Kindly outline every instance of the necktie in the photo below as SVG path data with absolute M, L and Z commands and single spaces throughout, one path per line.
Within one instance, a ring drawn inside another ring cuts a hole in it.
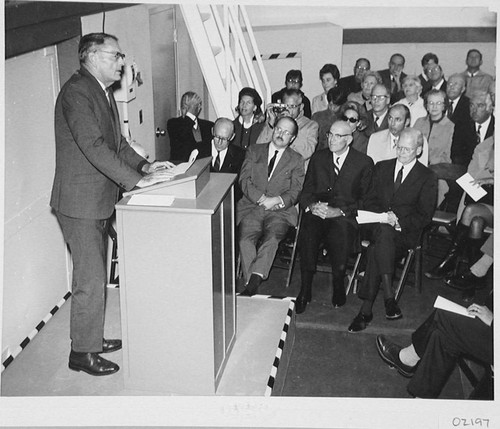
M 268 178 L 270 177 L 273 170 L 276 159 L 278 153 L 277 149 L 274 154 L 274 155 L 269 162 L 268 167 Z
M 476 132 L 477 141 L 478 145 L 481 141 L 481 136 L 480 132 L 481 128 L 481 124 L 480 126 L 479 124 Z
M 454 101 L 450 100 L 450 102 L 448 108 L 448 118 L 451 118 L 453 114 L 453 105 Z
M 340 166 L 339 161 L 340 157 L 335 157 L 334 166 L 334 171 L 336 176 L 338 176 L 340 171 Z
M 379 127 L 379 123 L 378 122 L 380 118 L 377 116 L 375 116 L 374 127 L 375 131 L 377 131 Z
M 392 144 L 392 149 L 394 150 L 396 147 L 398 140 L 396 137 L 394 139 L 393 137 Z
M 214 169 L 216 172 L 220 171 L 220 153 L 218 152 L 216 157 L 214 165 Z
M 396 193 L 402 182 L 403 172 L 404 166 L 402 166 L 397 175 L 396 179 L 394 183 L 394 193 Z

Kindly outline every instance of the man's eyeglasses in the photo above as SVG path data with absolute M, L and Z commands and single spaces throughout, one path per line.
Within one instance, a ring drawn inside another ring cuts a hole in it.
M 301 105 L 297 104 L 286 104 L 287 108 L 290 109 L 294 109 L 299 107 Z
M 340 139 L 349 136 L 353 135 L 351 134 L 340 134 L 328 132 L 326 134 L 327 139 L 334 139 L 332 138 Z
M 292 136 L 292 133 L 290 131 L 283 129 L 279 127 L 275 127 L 274 130 L 279 134 L 283 134 L 287 136 Z
M 371 95 L 371 99 L 374 101 L 381 101 L 389 97 L 386 95 Z
M 416 150 L 416 147 L 404 147 L 397 145 L 396 148 L 396 150 L 404 153 L 410 153 L 415 150 Z
M 289 83 L 300 84 L 301 82 L 300 80 L 294 79 L 288 79 L 287 82 Z
M 440 106 L 444 105 L 444 102 L 440 101 L 436 102 L 428 102 L 427 104 L 430 106 Z
M 115 52 L 103 50 L 99 50 L 100 52 L 107 53 L 113 55 L 115 60 L 118 61 L 121 57 L 121 59 L 125 60 L 126 55 L 118 51 Z
M 357 70 L 361 70 L 365 71 L 370 69 L 368 67 L 356 66 L 355 69 Z
M 359 121 L 359 119 L 358 118 L 343 116 L 340 118 L 344 121 L 347 121 L 353 123 L 355 123 Z
M 229 141 L 230 139 L 231 138 L 227 138 L 214 135 L 213 137 L 215 141 L 219 142 L 220 143 L 225 143 Z

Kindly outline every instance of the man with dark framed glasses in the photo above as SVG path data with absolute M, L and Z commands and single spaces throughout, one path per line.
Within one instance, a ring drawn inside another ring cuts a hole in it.
M 294 89 L 301 90 L 303 84 L 303 78 L 301 70 L 296 70 L 292 69 L 287 72 L 285 78 L 285 87 L 278 91 L 272 94 L 271 101 L 273 103 L 283 103 L 283 98 L 284 94 L 287 89 Z M 302 91 L 302 99 L 304 116 L 311 119 L 311 102 L 305 95 Z

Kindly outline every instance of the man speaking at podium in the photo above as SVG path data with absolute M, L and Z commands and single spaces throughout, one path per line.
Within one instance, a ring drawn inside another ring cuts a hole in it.
M 244 195 L 237 204 L 237 222 L 239 226 L 239 242 L 242 265 L 247 288 L 240 294 L 249 296 L 254 295 L 263 279 L 267 278 L 280 241 L 284 238 L 290 225 L 296 225 L 299 216 L 295 206 L 304 181 L 304 158 L 288 146 L 297 138 L 298 126 L 292 117 L 281 117 L 274 127 L 271 143 L 250 145 L 241 170 L 239 182 Z
M 56 103 L 55 113 L 56 167 L 50 205 L 54 210 L 71 253 L 73 268 L 70 326 L 71 348 L 69 360 L 69 368 L 76 371 L 83 371 L 91 375 L 108 375 L 119 371 L 118 365 L 98 355 L 121 349 L 121 340 L 107 340 L 103 338 L 104 330 L 105 295 L 107 280 L 106 270 L 108 221 L 112 214 L 118 198 L 119 188 L 130 190 L 135 186 L 142 187 L 166 180 L 171 176 L 168 170 L 174 165 L 168 162 L 155 162 L 151 164 L 135 152 L 121 134 L 119 117 L 111 86 L 121 78 L 125 55 L 121 53 L 117 37 L 104 33 L 92 33 L 81 37 L 78 50 L 80 67 L 62 88 Z

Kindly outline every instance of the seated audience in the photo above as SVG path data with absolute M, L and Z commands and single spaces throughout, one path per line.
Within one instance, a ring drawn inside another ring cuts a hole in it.
M 390 104 L 393 104 L 403 98 L 404 96 L 402 85 L 403 79 L 407 76 L 403 71 L 405 64 L 405 59 L 402 54 L 396 53 L 391 56 L 388 66 L 388 69 L 380 70 L 379 73 L 383 81 L 383 83 L 387 88 L 390 94 Z
M 376 132 L 370 136 L 367 147 L 367 155 L 371 157 L 375 163 L 384 160 L 395 158 L 397 157 L 397 144 L 401 133 L 405 128 L 409 127 L 410 121 L 410 112 L 407 106 L 397 103 L 389 109 L 387 116 L 388 124 L 388 129 Z M 428 165 L 428 143 L 424 136 L 423 148 L 419 156 L 419 161 L 426 166 Z
M 494 172 L 494 136 L 488 138 L 476 146 L 472 160 L 469 165 L 467 171 L 474 178 L 473 182 L 483 186 L 488 193 L 483 198 L 475 202 L 464 193 L 457 215 L 458 221 L 453 237 L 451 246 L 442 261 L 424 275 L 431 279 L 439 279 L 454 275 L 456 270 L 459 256 L 465 253 L 471 266 L 478 258 L 479 250 L 484 241 L 483 233 L 486 226 L 493 226 L 493 194 Z
M 414 128 L 419 130 L 426 138 L 428 142 L 429 154 L 429 164 L 438 177 L 438 191 L 437 206 L 439 207 L 443 200 L 445 195 L 449 188 L 446 181 L 448 174 L 440 174 L 444 169 L 445 173 L 451 164 L 451 147 L 455 124 L 444 114 L 447 110 L 447 100 L 446 95 L 443 91 L 432 89 L 424 95 L 424 104 L 428 113 L 427 117 L 420 118 L 416 121 Z
M 386 222 L 376 224 L 367 224 L 365 229 L 370 239 L 370 244 L 367 250 L 367 265 L 358 296 L 363 301 L 360 311 L 348 328 L 349 333 L 364 330 L 373 317 L 372 308 L 381 283 L 383 290 L 386 318 L 392 320 L 402 318 L 402 313 L 395 299 L 395 293 L 393 289 L 393 276 L 395 268 L 395 261 L 403 257 L 409 249 L 416 246 L 423 230 L 430 222 L 434 213 L 437 188 L 437 178 L 432 171 L 417 161 L 417 157 L 422 153 L 423 137 L 420 131 L 407 127 L 401 132 L 397 147 L 397 158 L 379 162 L 375 166 L 373 192 L 367 200 L 366 210 L 387 214 Z
M 332 64 L 326 64 L 320 69 L 319 76 L 323 89 L 323 93 L 318 95 L 313 98 L 312 103 L 312 114 L 319 111 L 325 110 L 328 106 L 327 95 L 328 91 L 336 86 L 339 79 L 340 75 L 339 71 L 336 65 Z
M 364 107 L 368 111 L 372 109 L 371 98 L 371 94 L 373 87 L 377 84 L 382 84 L 382 79 L 379 74 L 375 71 L 367 71 L 363 76 L 361 84 L 361 90 L 355 93 L 351 93 L 347 96 L 349 101 L 355 101 Z
M 199 150 L 198 159 L 211 156 L 212 160 L 210 171 L 216 173 L 231 173 L 239 175 L 245 155 L 245 151 L 239 147 L 229 143 L 234 137 L 234 123 L 230 119 L 221 117 L 217 119 L 212 130 L 213 137 L 210 143 L 200 143 Z M 235 184 L 235 201 L 239 200 L 242 194 L 238 184 Z
M 238 116 L 233 120 L 235 134 L 232 143 L 240 148 L 245 149 L 250 145 L 256 143 L 257 139 L 265 125 L 264 121 L 265 119 L 261 110 L 262 100 L 257 91 L 254 88 L 246 87 L 239 92 L 238 99 L 238 105 L 236 109 Z
M 370 70 L 370 63 L 368 59 L 364 58 L 357 59 L 353 69 L 354 74 L 340 79 L 338 85 L 346 95 L 347 95 L 361 91 L 361 85 L 363 77 L 366 72 Z
M 352 138 L 352 130 L 349 122 L 337 121 L 332 124 L 328 137 L 329 148 L 318 151 L 313 155 L 306 177 L 303 190 L 300 196 L 300 206 L 304 213 L 299 238 L 301 277 L 301 289 L 296 301 L 296 312 L 299 314 L 303 312 L 311 298 L 312 281 L 316 268 L 318 253 L 321 242 L 325 243 L 331 263 L 333 287 L 332 304 L 335 308 L 343 306 L 346 301 L 344 281 L 348 257 L 357 246 L 358 226 L 355 219 L 358 208 L 363 208 L 365 199 L 371 190 L 373 163 L 370 158 L 351 148 Z
M 202 100 L 195 92 L 187 92 L 181 96 L 181 116 L 176 118 L 172 118 L 167 121 L 167 131 L 169 136 L 171 152 L 170 153 L 170 159 L 175 162 L 187 162 L 190 154 L 201 142 L 210 143 L 212 136 L 211 131 L 213 126 L 213 122 L 205 120 L 199 118 L 202 108 Z
M 292 142 L 290 147 L 301 155 L 306 162 L 306 168 L 309 159 L 314 152 L 316 148 L 318 140 L 318 124 L 314 121 L 306 118 L 303 114 L 302 91 L 295 89 L 287 89 L 283 96 L 283 104 L 287 105 L 287 109 L 281 112 L 281 108 L 277 111 L 272 103 L 268 105 L 266 111 L 266 124 L 263 129 L 257 140 L 257 144 L 268 143 L 272 140 L 274 123 L 280 118 L 284 116 L 288 116 L 295 120 L 298 126 L 298 133 Z
M 446 92 L 447 82 L 444 77 L 444 74 L 440 65 L 436 65 L 432 66 L 427 66 L 426 71 L 428 78 L 428 85 L 422 91 L 422 97 L 427 92 L 432 89 L 439 90 Z
M 273 103 L 282 103 L 283 97 L 285 90 L 290 89 L 294 89 L 301 90 L 303 83 L 303 79 L 301 70 L 289 70 L 286 75 L 285 80 L 285 87 L 278 91 L 272 94 L 271 101 Z M 305 116 L 310 119 L 312 115 L 311 110 L 311 104 L 310 100 L 306 97 L 304 93 L 302 92 L 303 107 L 304 115 Z
M 387 115 L 390 102 L 390 93 L 384 84 L 377 84 L 372 88 L 371 101 L 372 109 L 368 111 L 366 126 L 364 132 L 367 137 L 369 137 L 375 132 L 387 129 L 388 127 L 388 120 Z
M 470 99 L 474 92 L 478 90 L 489 92 L 490 89 L 494 80 L 492 76 L 482 71 L 480 68 L 483 63 L 481 52 L 476 49 L 472 49 L 467 52 L 466 61 L 467 69 L 462 74 L 466 80 L 466 94 Z
M 471 318 L 440 309 L 433 311 L 423 324 L 412 334 L 412 341 L 410 345 L 404 348 L 390 341 L 383 335 L 377 336 L 376 345 L 382 360 L 390 366 L 396 368 L 401 375 L 411 379 L 407 387 L 408 392 L 414 397 L 421 398 L 438 398 L 457 362 L 460 357 L 466 356 L 475 358 L 488 365 L 493 365 L 493 310 L 491 293 L 487 305 L 471 304 L 467 309 L 468 314 L 475 317 Z
M 312 120 L 318 123 L 318 142 L 316 151 L 328 147 L 328 144 L 326 135 L 334 121 L 338 119 L 338 115 L 342 105 L 344 104 L 347 99 L 345 93 L 338 87 L 334 87 L 328 91 L 327 96 L 328 104 L 328 108 L 322 111 L 317 112 L 312 115 Z
M 411 75 L 407 75 L 403 80 L 403 90 L 405 97 L 394 104 L 403 104 L 409 108 L 411 118 L 409 127 L 413 127 L 418 118 L 427 116 L 427 114 L 422 97 L 421 96 L 422 89 L 420 81 L 417 76 Z
M 292 117 L 280 117 L 273 128 L 271 143 L 249 146 L 241 171 L 239 181 L 243 194 L 237 205 L 236 215 L 239 228 L 239 243 L 242 266 L 246 284 L 242 295 L 252 295 L 256 293 L 262 281 L 268 277 L 279 243 L 285 237 L 290 226 L 295 226 L 298 219 L 298 213 L 295 206 L 304 181 L 304 159 L 296 152 L 289 147 L 298 134 L 298 125 Z
M 340 112 L 340 119 L 343 121 L 348 122 L 351 128 L 353 139 L 350 147 L 366 155 L 368 139 L 362 131 L 366 125 L 366 110 L 361 105 L 354 101 L 348 101 L 342 105 Z
M 427 53 L 421 58 L 421 63 L 423 71 L 418 77 L 419 77 L 422 88 L 422 93 L 426 93 L 430 86 L 428 81 L 428 77 L 426 73 L 426 69 L 436 65 L 440 62 L 439 61 L 437 55 L 433 53 Z

